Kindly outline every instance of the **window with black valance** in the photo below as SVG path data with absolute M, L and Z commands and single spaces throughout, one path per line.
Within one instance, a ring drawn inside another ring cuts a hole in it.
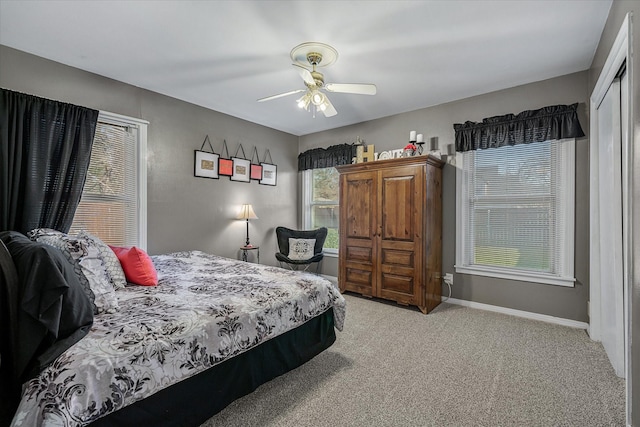
M 534 110 L 524 111 L 516 115 L 510 114 L 486 118 L 481 122 L 474 122 L 468 121 L 463 124 L 454 124 L 455 136 L 455 150 L 462 152 L 481 149 L 502 147 L 509 145 L 526 144 L 551 140 L 582 137 L 585 135 L 578 120 L 577 103 L 570 105 L 561 105 L 549 106 Z
M 324 148 L 317 148 L 305 151 L 305 152 L 298 155 L 298 171 L 302 171 L 310 169 L 315 169 L 333 167 L 352 163 L 352 158 L 356 156 L 356 144 L 339 144 Z

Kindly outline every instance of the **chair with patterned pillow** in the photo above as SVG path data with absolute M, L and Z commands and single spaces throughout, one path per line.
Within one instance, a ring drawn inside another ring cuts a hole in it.
M 326 227 L 322 227 L 315 230 L 295 230 L 280 226 L 276 228 L 276 233 L 279 252 L 275 254 L 276 258 L 279 262 L 282 268 L 285 263 L 291 270 L 299 270 L 302 266 L 305 272 L 311 264 L 316 263 L 316 273 L 319 273 L 320 268 L 320 264 L 323 258 L 323 246 L 327 236 L 328 231 Z

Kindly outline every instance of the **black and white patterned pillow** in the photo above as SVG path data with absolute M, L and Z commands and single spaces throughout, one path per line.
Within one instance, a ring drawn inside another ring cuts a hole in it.
M 68 259 L 72 259 L 80 265 L 82 275 L 86 278 L 93 296 L 94 310 L 95 314 L 105 313 L 112 313 L 118 310 L 118 302 L 114 287 L 109 279 L 104 262 L 102 261 L 98 247 L 92 240 L 82 237 L 75 237 L 59 232 L 45 231 L 48 229 L 37 229 L 29 232 L 28 236 L 33 240 L 50 245 L 59 249 L 63 252 Z
M 314 253 L 314 248 L 316 239 L 303 239 L 289 238 L 289 255 L 288 257 L 292 260 L 307 260 L 313 257 Z
M 84 292 L 90 301 L 95 313 L 97 312 L 95 302 L 95 296 L 92 290 L 89 282 L 83 271 L 83 269 L 78 259 L 74 258 L 68 250 L 65 249 L 60 251 L 73 267 L 74 272 L 77 277 Z M 52 229 L 44 228 L 40 228 L 29 231 L 26 235 L 33 241 L 37 241 L 61 249 L 56 245 L 54 245 L 44 242 L 48 237 L 52 237 L 54 239 L 57 237 L 62 237 L 67 236 L 66 234 Z M 43 238 L 43 241 L 38 239 Z
M 120 262 L 115 254 L 107 244 L 97 237 L 83 230 L 78 233 L 78 237 L 90 240 L 96 245 L 98 249 L 103 262 L 105 266 L 108 277 L 115 289 L 124 288 L 126 285 L 126 278 Z
M 39 237 L 44 236 L 67 236 L 67 234 L 54 229 L 46 228 L 37 228 L 30 231 L 26 234 L 29 239 L 33 241 L 37 241 Z

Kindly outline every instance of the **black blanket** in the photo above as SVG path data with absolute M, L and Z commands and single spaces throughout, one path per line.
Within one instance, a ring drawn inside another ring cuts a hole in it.
M 6 278 L 0 280 L 0 310 L 3 314 L 0 326 L 0 342 L 1 359 L 0 368 L 3 385 L 2 395 L 13 402 L 17 391 L 19 397 L 20 385 L 27 380 L 36 375 L 63 352 L 87 334 L 93 323 L 93 307 L 88 297 L 84 292 L 71 264 L 58 249 L 41 243 L 33 242 L 22 234 L 14 231 L 0 232 L 0 238 L 6 246 L 13 260 L 18 280 L 7 280 L 8 275 L 2 274 Z M 8 268 L 5 262 L 3 269 Z

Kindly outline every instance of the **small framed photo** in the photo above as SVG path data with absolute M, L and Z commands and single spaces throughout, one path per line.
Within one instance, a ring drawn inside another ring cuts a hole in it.
M 250 175 L 250 179 L 253 180 L 260 180 L 262 179 L 263 169 L 262 165 L 254 164 L 253 163 L 249 166 L 251 167 Z
M 218 179 L 219 175 L 218 161 L 219 155 L 217 154 L 203 151 L 195 150 L 195 161 L 194 176 L 207 178 Z
M 219 175 L 228 176 L 232 176 L 233 172 L 233 162 L 231 159 L 219 158 Z
M 262 169 L 262 178 L 259 183 L 265 185 L 276 186 L 277 178 L 277 166 L 272 164 L 265 163 L 261 163 Z
M 233 172 L 231 176 L 231 180 L 234 181 L 246 182 L 250 182 L 250 160 L 240 158 L 232 157 L 233 167 Z

